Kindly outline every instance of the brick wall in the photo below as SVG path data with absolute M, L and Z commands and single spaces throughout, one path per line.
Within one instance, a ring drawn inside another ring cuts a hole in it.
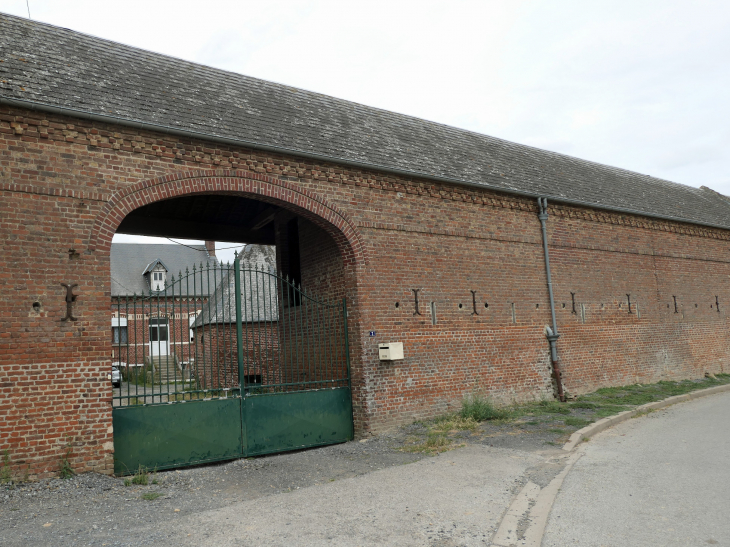
M 195 364 L 193 368 L 194 377 L 198 381 L 200 389 L 234 388 L 239 386 L 237 333 L 235 323 L 218 323 L 213 325 L 209 324 L 195 329 Z M 259 323 L 244 323 L 242 330 L 243 375 L 261 375 L 263 382 L 269 384 L 280 383 L 282 379 L 280 367 L 279 342 L 279 331 L 277 322 L 263 322 Z
M 536 203 L 501 194 L 123 128 L 5 107 L 0 109 L 0 231 L 3 259 L 0 263 L 0 450 L 10 449 L 13 472 L 37 477 L 54 474 L 69 442 L 76 470 L 112 471 L 111 388 L 106 378 L 111 352 L 109 330 L 109 245 L 116 226 L 129 211 L 144 204 L 194 192 L 237 193 L 279 205 L 301 218 L 302 284 L 348 300 L 356 429 L 359 436 L 455 408 L 463 395 L 477 389 L 503 402 L 548 397 L 552 392 L 544 327 L 550 320 Z M 728 311 L 730 304 L 729 232 L 633 216 L 551 204 L 548 228 L 561 338 L 558 343 L 566 390 L 578 393 L 609 385 L 693 377 L 729 369 Z M 391 364 L 377 360 L 377 343 L 404 341 L 406 359 Z M 73 311 L 78 321 L 60 322 L 66 311 L 64 283 L 78 283 Z M 415 314 L 414 289 L 418 290 L 420 314 Z

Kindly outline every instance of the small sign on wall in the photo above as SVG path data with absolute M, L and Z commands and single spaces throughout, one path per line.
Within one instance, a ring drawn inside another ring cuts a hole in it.
M 383 343 L 379 344 L 379 359 L 385 361 L 401 360 L 404 359 L 403 342 L 392 342 L 390 343 Z
M 376 331 L 369 331 L 369 336 L 371 337 L 375 337 L 376 335 Z

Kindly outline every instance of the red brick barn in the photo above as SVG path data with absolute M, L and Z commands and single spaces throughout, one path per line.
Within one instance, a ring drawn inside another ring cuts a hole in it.
M 196 418 L 193 445 L 211 447 L 218 438 L 229 443 L 204 461 L 288 446 L 284 434 L 304 433 L 303 407 L 327 417 L 335 405 L 362 436 L 457 408 L 463 396 L 476 390 L 501 402 L 555 397 L 559 387 L 574 395 L 604 386 L 694 377 L 727 370 L 730 357 L 728 314 L 730 307 L 730 201 L 707 188 L 695 188 L 144 51 L 37 22 L 0 15 L 0 231 L 4 258 L 0 262 L 0 450 L 9 450 L 14 474 L 53 475 L 69 442 L 75 470 L 120 471 L 121 436 L 129 427 L 123 416 L 168 412 L 171 424 Z M 112 350 L 109 328 L 111 240 L 116 232 L 275 245 L 277 269 L 280 308 L 301 318 L 296 336 L 311 349 L 294 355 L 349 372 L 323 377 L 330 387 L 295 393 L 298 403 L 278 413 L 295 396 L 287 393 L 112 409 L 112 390 L 107 378 Z M 404 359 L 380 360 L 379 343 L 403 343 Z M 221 415 L 238 409 L 238 425 L 229 429 Z M 186 462 L 171 457 L 170 466 Z

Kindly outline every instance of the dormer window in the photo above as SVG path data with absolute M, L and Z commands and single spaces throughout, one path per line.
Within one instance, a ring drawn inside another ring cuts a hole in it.
M 160 291 L 164 289 L 165 285 L 165 271 L 153 271 L 152 290 L 156 291 Z
M 165 290 L 167 269 L 163 263 L 158 259 L 157 259 L 146 267 L 143 273 L 149 285 L 151 291 L 156 292 Z

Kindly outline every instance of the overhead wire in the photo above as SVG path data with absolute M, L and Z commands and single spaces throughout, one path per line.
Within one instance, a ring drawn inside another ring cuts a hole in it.
M 167 239 L 172 242 L 179 245 L 201 252 L 205 252 L 207 250 L 205 249 L 199 249 L 182 243 L 174 240 L 168 237 L 164 238 Z M 239 245 L 235 246 L 215 249 L 217 251 L 223 250 L 234 249 L 241 247 L 245 247 L 249 244 L 243 244 Z

